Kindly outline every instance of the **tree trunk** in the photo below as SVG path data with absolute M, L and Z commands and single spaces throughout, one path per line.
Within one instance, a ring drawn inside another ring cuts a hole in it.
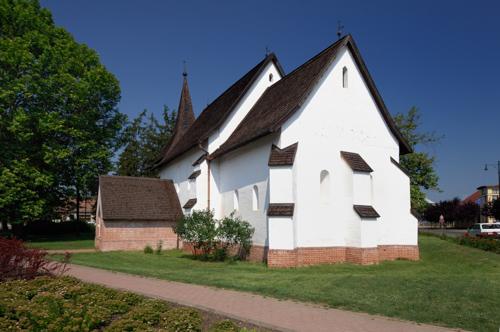
M 2 220 L 1 223 L 2 228 L 2 232 L 7 232 L 8 230 L 7 220 Z
M 78 186 L 76 186 L 76 218 L 77 222 L 80 222 L 80 194 Z

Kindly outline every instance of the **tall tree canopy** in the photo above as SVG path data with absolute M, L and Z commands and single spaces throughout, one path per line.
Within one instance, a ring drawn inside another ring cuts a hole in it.
M 176 113 L 169 111 L 168 107 L 164 106 L 162 117 L 163 123 L 160 123 L 155 117 L 153 113 L 148 114 L 146 110 L 140 113 L 138 117 L 131 122 L 127 128 L 124 136 L 125 140 L 125 147 L 119 158 L 117 171 L 119 175 L 132 176 L 157 176 L 156 171 L 152 167 L 162 155 L 163 148 L 167 142 L 171 139 L 176 121 Z
M 95 193 L 98 175 L 109 171 L 112 167 L 111 159 L 119 144 L 119 135 L 126 118 L 116 109 L 120 98 L 119 81 L 101 64 L 97 53 L 85 45 L 77 43 L 69 33 L 62 28 L 56 27 L 49 10 L 41 8 L 38 0 L 0 0 L 0 220 L 5 224 L 52 217 L 57 208 L 77 195 Z
M 437 143 L 442 138 L 433 132 L 423 132 L 420 130 L 421 122 L 421 115 L 416 107 L 412 107 L 406 114 L 398 113 L 394 118 L 397 126 L 412 148 L 414 152 L 400 157 L 400 164 L 410 173 L 411 195 L 411 207 L 421 213 L 425 210 L 427 204 L 425 200 L 426 196 L 423 190 L 439 190 L 438 182 L 439 178 L 434 168 L 435 157 L 431 156 L 425 152 L 417 152 L 416 148 L 422 145 L 428 145 Z

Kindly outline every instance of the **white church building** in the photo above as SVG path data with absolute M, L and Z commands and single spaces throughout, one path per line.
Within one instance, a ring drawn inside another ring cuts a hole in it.
M 174 187 L 183 213 L 210 208 L 218 219 L 234 211 L 255 228 L 250 258 L 267 262 L 270 267 L 290 267 L 324 263 L 350 262 L 364 264 L 400 258 L 414 260 L 419 258 L 417 221 L 410 211 L 410 180 L 398 162 L 399 156 L 411 152 L 411 148 L 398 130 L 371 77 L 352 37 L 348 34 L 288 74 L 284 73 L 275 55 L 270 54 L 220 95 L 195 119 L 185 73 L 174 137 L 164 150 L 163 158 L 156 166 L 160 177 Z M 106 203 L 101 201 L 101 210 L 105 211 Z

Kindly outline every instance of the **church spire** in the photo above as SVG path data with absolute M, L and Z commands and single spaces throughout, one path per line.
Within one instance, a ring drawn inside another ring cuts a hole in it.
M 174 130 L 173 136 L 171 140 L 170 146 L 174 146 L 180 139 L 195 120 L 192 104 L 191 98 L 188 85 L 186 67 L 184 61 L 184 69 L 182 74 L 183 78 L 183 83 L 179 105 L 177 112 L 177 117 L 175 125 Z

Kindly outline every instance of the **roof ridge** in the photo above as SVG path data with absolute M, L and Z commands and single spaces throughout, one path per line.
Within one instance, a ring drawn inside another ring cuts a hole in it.
M 170 179 L 165 179 L 149 177 L 137 176 L 133 176 L 113 175 L 100 175 L 99 178 L 104 178 L 123 179 L 143 180 L 152 180 L 168 182 L 174 182 Z

